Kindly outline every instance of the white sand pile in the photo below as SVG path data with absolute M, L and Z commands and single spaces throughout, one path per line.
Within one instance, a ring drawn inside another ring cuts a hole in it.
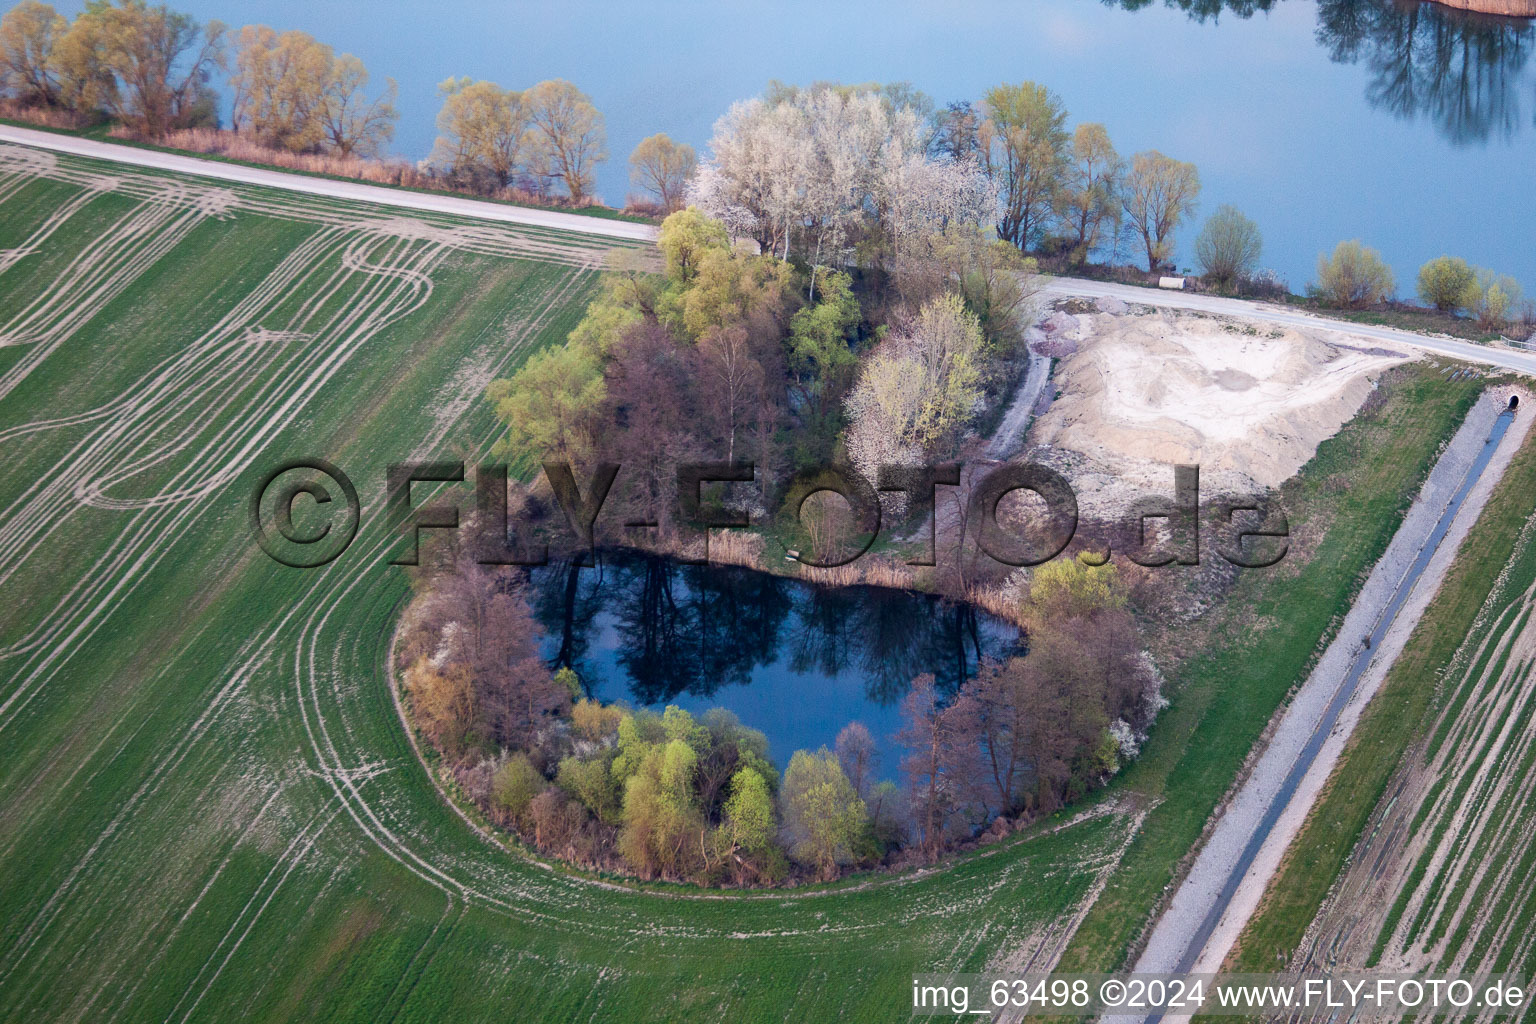
M 1320 444 L 1356 414 L 1382 371 L 1411 357 L 1369 345 L 1326 342 L 1311 333 L 1213 316 L 1165 311 L 1129 315 L 1085 314 L 1056 320 L 1057 343 L 1077 350 L 1057 362 L 1055 388 L 1061 395 L 1033 427 L 1030 442 L 1065 451 L 1062 461 L 1087 507 L 1124 496 L 1126 490 L 1171 492 L 1173 464 L 1199 465 L 1202 493 L 1247 492 L 1278 486 L 1302 468 Z

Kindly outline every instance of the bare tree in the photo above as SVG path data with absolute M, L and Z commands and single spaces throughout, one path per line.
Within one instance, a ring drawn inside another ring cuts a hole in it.
M 59 101 L 59 72 L 54 52 L 68 29 L 68 23 L 51 5 L 33 0 L 24 0 L 0 18 L 0 87 L 26 101 L 52 105 Z
M 1171 236 L 1183 221 L 1193 215 L 1200 191 L 1200 179 L 1195 165 L 1170 158 L 1155 150 L 1135 154 L 1124 185 L 1122 204 L 1130 222 L 1142 239 L 1150 272 L 1155 272 L 1159 265 L 1172 261 Z
M 854 721 L 845 726 L 839 733 L 835 742 L 836 755 L 845 773 L 861 797 L 867 797 L 874 781 L 874 775 L 878 769 L 880 758 L 879 750 L 869 730 L 862 722 Z
M 967 744 L 970 738 L 959 727 L 961 718 L 939 702 L 933 675 L 925 674 L 915 679 L 902 705 L 904 727 L 897 737 L 908 753 L 900 765 L 906 782 L 920 849 L 930 858 L 936 858 L 964 819 L 966 776 L 973 754 Z
M 604 119 L 587 96 L 568 81 L 551 80 L 538 83 L 524 94 L 523 99 L 529 117 L 531 146 L 549 174 L 560 179 L 572 201 L 578 205 L 588 198 L 594 183 L 595 165 L 607 157 Z
M 320 114 L 326 138 L 334 150 L 343 155 L 377 155 L 393 137 L 398 114 L 395 106 L 398 90 L 394 78 L 385 78 L 385 88 L 371 99 L 364 95 L 370 76 L 361 60 L 350 54 L 342 54 L 334 63 L 321 100 Z
M 97 29 L 105 66 L 117 77 L 117 112 L 141 134 L 156 139 L 179 125 L 197 101 L 203 97 L 212 69 L 222 66 L 225 25 L 214 20 L 201 27 L 189 16 L 160 5 L 152 7 L 139 2 L 114 7 L 91 5 L 76 21 L 93 23 Z
M 1078 264 L 1084 263 L 1103 240 L 1106 228 L 1112 231 L 1120 206 L 1120 188 L 1125 166 L 1102 124 L 1086 123 L 1076 127 L 1066 162 L 1065 179 L 1057 200 L 1057 211 L 1073 240 L 1072 259 Z
M 747 330 L 740 326 L 711 328 L 700 340 L 697 349 L 700 380 L 708 385 L 705 389 L 708 404 L 717 411 L 717 417 L 727 441 L 727 461 L 734 461 L 738 432 L 745 424 L 750 413 L 752 398 L 762 384 L 763 369 L 753 356 Z
M 437 87 L 445 102 L 436 118 L 439 134 L 429 159 L 430 163 L 470 182 L 490 180 L 494 185 L 504 187 L 512 182 L 522 162 L 529 115 L 523 94 L 502 88 L 495 83 L 462 77 L 447 79 Z
M 697 163 L 696 155 L 692 147 L 675 141 L 665 134 L 655 134 L 641 141 L 630 156 L 630 177 L 632 183 L 654 196 L 662 209 L 668 212 L 676 211 L 681 204 L 684 188 L 696 169 Z

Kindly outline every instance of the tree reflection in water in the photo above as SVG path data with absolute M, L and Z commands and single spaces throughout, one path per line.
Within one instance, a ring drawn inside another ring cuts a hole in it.
M 548 635 L 546 652 L 553 663 L 572 666 L 590 689 L 645 705 L 661 703 L 683 694 L 708 698 L 723 686 L 751 684 L 756 670 L 771 667 L 800 676 L 833 677 L 856 671 L 868 700 L 885 707 L 900 700 L 914 676 L 931 671 L 951 691 L 974 671 L 981 656 L 996 657 L 1006 654 L 1017 632 L 971 607 L 920 594 L 877 587 L 821 587 L 741 568 L 685 565 L 662 557 L 622 552 L 605 554 L 598 568 L 553 566 L 533 572 L 534 609 Z M 625 677 L 602 682 L 595 667 L 609 664 Z
M 1372 74 L 1366 97 L 1372 106 L 1406 119 L 1425 116 L 1446 139 L 1459 146 L 1514 136 L 1522 126 L 1521 97 L 1527 86 L 1527 67 L 1536 36 L 1536 24 L 1530 20 L 1480 15 L 1417 0 L 1318 0 L 1317 40 L 1335 62 L 1364 65 Z M 1161 0 L 1167 6 L 1183 10 L 1197 21 L 1215 20 L 1224 13 L 1244 19 L 1272 9 L 1278 0 Z M 1105 0 L 1132 11 L 1153 5 L 1158 0 Z

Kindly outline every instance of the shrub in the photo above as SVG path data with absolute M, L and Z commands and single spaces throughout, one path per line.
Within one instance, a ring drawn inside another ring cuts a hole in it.
M 1441 256 L 1425 263 L 1418 272 L 1417 287 L 1418 295 L 1423 302 L 1441 311 L 1452 311 L 1462 307 L 1468 288 L 1475 283 L 1475 271 L 1460 257 Z
M 1252 273 L 1262 253 L 1262 236 L 1257 224 L 1231 205 L 1223 205 L 1206 221 L 1195 243 L 1196 255 L 1206 277 L 1223 289 L 1231 288 L 1236 282 Z
M 603 756 L 586 760 L 566 756 L 560 763 L 557 778 L 558 786 L 578 800 L 605 824 L 617 824 L 621 820 L 620 795 L 619 787 L 611 772 L 611 757 Z
M 580 736 L 595 743 L 608 743 L 617 735 L 619 723 L 623 716 L 623 709 L 615 705 L 604 705 L 600 701 L 589 699 L 580 699 L 574 705 L 571 712 L 572 726 Z
M 1479 327 L 1486 331 L 1502 330 L 1507 324 L 1510 310 L 1520 301 L 1520 287 L 1513 278 L 1479 267 L 1475 272 L 1474 279 L 1467 285 L 1462 297 L 1461 304 L 1476 321 Z
M 1240 279 L 1237 288 L 1240 293 L 1256 298 L 1275 300 L 1284 300 L 1291 292 L 1288 284 L 1274 269 L 1264 269 Z
M 1341 241 L 1330 256 L 1319 255 L 1317 292 L 1327 301 L 1342 308 L 1361 308 L 1379 303 L 1391 295 L 1396 288 L 1393 273 L 1378 251 L 1364 246 L 1359 240 Z
M 834 754 L 824 748 L 816 752 L 796 751 L 785 773 L 781 794 L 785 835 L 790 846 L 789 853 L 796 860 L 816 868 L 824 881 L 836 877 L 837 866 L 851 862 L 855 856 L 855 848 L 866 827 L 867 809 L 848 780 Z
M 508 818 L 519 823 L 523 821 L 534 798 L 546 788 L 547 782 L 524 753 L 518 751 L 497 772 L 492 783 L 491 799 L 494 807 Z

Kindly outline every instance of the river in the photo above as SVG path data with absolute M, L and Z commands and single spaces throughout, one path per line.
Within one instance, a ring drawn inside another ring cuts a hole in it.
M 971 98 L 997 82 L 1035 79 L 1058 91 L 1075 121 L 1103 121 L 1122 154 L 1152 147 L 1198 164 L 1203 179 L 1202 211 L 1233 202 L 1265 230 L 1264 261 L 1299 291 L 1313 277 L 1316 255 L 1341 239 L 1358 237 L 1384 251 L 1406 296 L 1422 261 L 1447 252 L 1514 275 L 1536 293 L 1536 205 L 1531 185 L 1536 165 L 1536 77 L 1529 64 L 1536 38 L 1530 22 L 1471 17 L 1436 5 L 1388 0 L 963 0 L 746 3 L 715 0 L 387 3 L 293 0 L 177 0 L 171 6 L 237 25 L 253 21 L 308 31 L 400 83 L 397 153 L 415 160 L 428 154 L 435 134 L 436 83 L 465 74 L 519 88 L 544 78 L 565 77 L 585 88 L 606 116 L 611 157 L 599 171 L 599 191 L 613 204 L 628 192 L 626 157 L 641 138 L 660 131 L 704 149 L 714 121 L 734 100 L 757 94 L 769 80 L 909 81 L 941 102 Z M 1179 234 L 1178 263 L 1192 263 L 1193 225 Z

